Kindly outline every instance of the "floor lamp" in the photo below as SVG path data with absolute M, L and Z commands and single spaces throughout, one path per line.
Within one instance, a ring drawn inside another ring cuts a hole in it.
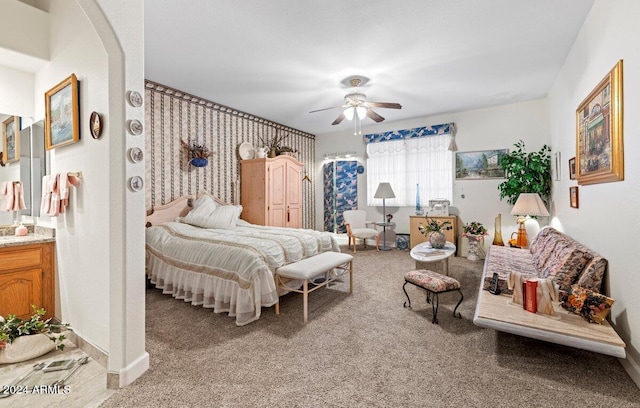
M 521 193 L 518 198 L 510 214 L 520 216 L 518 219 L 518 229 L 516 242 L 516 246 L 522 248 L 526 248 L 528 244 L 527 234 L 525 226 L 525 222 L 532 216 L 550 216 L 543 202 L 538 193 Z
M 386 209 L 386 202 L 385 202 L 387 198 L 395 198 L 395 195 L 391 187 L 390 183 L 386 182 L 381 182 L 378 187 L 375 194 L 374 193 L 374 198 L 383 199 L 383 222 L 378 225 L 383 225 L 383 245 L 378 249 L 383 250 L 389 250 L 392 248 L 386 245 L 386 227 L 389 223 L 385 223 Z

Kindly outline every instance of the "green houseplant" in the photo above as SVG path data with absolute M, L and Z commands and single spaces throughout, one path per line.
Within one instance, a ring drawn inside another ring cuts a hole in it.
M 506 198 L 508 203 L 514 205 L 520 193 L 538 193 L 547 206 L 548 204 L 551 192 L 551 158 L 550 154 L 551 150 L 549 146 L 545 144 L 539 151 L 527 153 L 525 149 L 525 143 L 521 140 L 514 144 L 515 150 L 505 155 L 501 158 L 501 166 L 505 172 L 505 176 L 506 180 L 497 186 L 500 192 L 500 200 Z
M 0 350 L 15 342 L 18 337 L 36 334 L 41 334 L 45 336 L 55 344 L 55 349 L 62 351 L 65 348 L 63 342 L 66 338 L 64 334 L 57 334 L 64 330 L 71 330 L 70 325 L 66 323 L 54 323 L 51 318 L 44 320 L 41 319 L 46 313 L 45 309 L 38 309 L 33 305 L 34 314 L 27 320 L 23 320 L 10 313 L 6 319 L 0 316 Z

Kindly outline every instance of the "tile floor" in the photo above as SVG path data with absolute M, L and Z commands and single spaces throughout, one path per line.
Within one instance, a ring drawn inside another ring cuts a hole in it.
M 88 362 L 80 367 L 65 383 L 69 387 L 60 387 L 58 393 L 34 392 L 33 387 L 39 392 L 41 385 L 49 385 L 69 374 L 70 370 L 47 372 L 37 371 L 28 378 L 25 383 L 28 387 L 28 393 L 15 394 L 5 398 L 0 398 L 0 408 L 27 408 L 41 407 L 54 408 L 58 407 L 73 408 L 90 408 L 97 407 L 116 391 L 106 389 L 106 368 L 90 357 Z M 63 352 L 54 351 L 35 359 L 20 363 L 5 365 L 0 365 L 0 394 L 7 387 L 15 383 L 15 380 L 30 372 L 34 365 L 43 362 L 68 359 L 77 360 L 88 355 L 70 343 Z M 50 387 L 51 392 L 56 389 Z

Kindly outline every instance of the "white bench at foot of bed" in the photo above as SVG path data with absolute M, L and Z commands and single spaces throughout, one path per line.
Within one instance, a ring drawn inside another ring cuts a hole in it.
M 526 311 L 520 305 L 512 304 L 510 295 L 494 295 L 483 289 L 481 284 L 473 322 L 478 326 L 554 343 L 596 352 L 624 359 L 626 355 L 624 342 L 606 320 L 601 324 L 589 323 L 580 316 L 569 312 L 561 307 L 559 302 L 554 302 L 555 317 Z
M 349 292 L 353 292 L 353 266 L 352 264 L 353 256 L 347 254 L 336 252 L 325 252 L 284 266 L 277 269 L 274 277 L 277 289 L 284 289 L 303 294 L 303 310 L 304 322 L 306 323 L 308 319 L 308 294 L 334 281 L 347 273 L 350 275 L 350 287 Z M 292 279 L 303 280 L 303 285 L 302 290 L 298 289 L 292 289 L 286 286 L 284 281 Z M 315 283 L 313 288 L 309 290 L 309 281 L 324 275 L 326 274 L 325 279 L 319 283 Z M 275 312 L 279 315 L 279 300 L 275 307 Z

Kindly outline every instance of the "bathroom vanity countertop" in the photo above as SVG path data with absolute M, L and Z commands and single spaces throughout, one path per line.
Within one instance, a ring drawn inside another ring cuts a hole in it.
M 8 236 L 0 236 L 0 248 L 31 244 L 40 243 L 51 242 L 55 242 L 55 238 L 49 235 L 37 234 L 29 233 L 28 235 L 24 236 L 6 235 Z

